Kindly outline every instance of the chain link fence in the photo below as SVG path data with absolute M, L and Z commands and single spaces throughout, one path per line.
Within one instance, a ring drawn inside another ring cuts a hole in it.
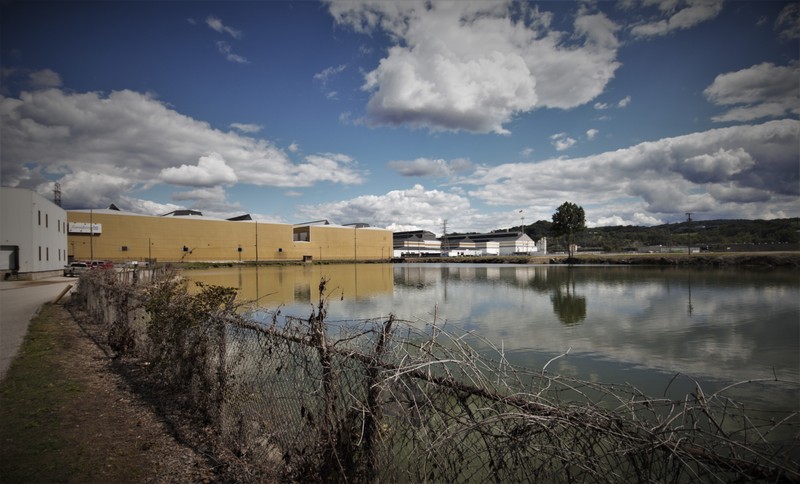
M 648 397 L 630 386 L 593 383 L 508 364 L 501 351 L 487 359 L 466 343 L 467 336 L 432 324 L 423 329 L 394 317 L 333 323 L 326 321 L 326 280 L 319 283 L 320 303 L 307 319 L 275 314 L 271 323 L 258 322 L 244 315 L 232 289 L 211 286 L 191 295 L 175 273 L 166 272 L 145 283 L 120 280 L 111 273 L 91 273 L 81 278 L 76 300 L 103 330 L 109 349 L 138 361 L 177 405 L 185 409 L 212 439 L 217 458 L 247 470 L 242 479 L 256 481 L 268 475 L 292 481 L 387 482 L 606 482 L 610 481 L 665 482 L 800 481 L 800 421 L 796 408 L 778 412 L 749 408 L 729 397 L 729 389 L 745 385 L 799 391 L 797 382 L 769 381 L 743 382 L 707 396 L 700 387 L 680 400 Z

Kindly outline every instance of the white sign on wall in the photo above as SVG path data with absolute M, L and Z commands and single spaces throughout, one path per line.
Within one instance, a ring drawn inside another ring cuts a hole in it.
M 72 222 L 68 222 L 68 234 L 98 234 L 102 233 L 102 224 L 98 223 L 90 224 L 91 223 Z

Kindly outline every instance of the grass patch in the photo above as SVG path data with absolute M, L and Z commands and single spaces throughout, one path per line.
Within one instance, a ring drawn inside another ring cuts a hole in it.
M 121 370 L 126 364 L 114 359 L 94 341 L 104 341 L 102 324 L 92 320 L 75 306 L 71 312 L 62 305 L 45 304 L 38 315 L 31 322 L 20 350 L 0 385 L 0 483 L 33 482 L 108 483 L 133 482 L 233 482 L 223 476 L 225 471 L 206 455 L 207 448 L 195 448 L 191 442 L 177 440 L 169 423 L 176 422 L 134 391 L 127 372 Z
M 71 450 L 60 432 L 51 431 L 62 426 L 60 408 L 70 405 L 75 395 L 84 391 L 80 383 L 64 377 L 60 363 L 60 356 L 69 348 L 70 340 L 57 337 L 59 331 L 57 319 L 53 317 L 54 307 L 45 305 L 39 315 L 31 321 L 25 340 L 16 359 L 12 362 L 5 379 L 0 385 L 0 458 L 0 474 L 5 482 L 35 482 L 68 480 L 74 472 L 74 461 L 70 458 Z

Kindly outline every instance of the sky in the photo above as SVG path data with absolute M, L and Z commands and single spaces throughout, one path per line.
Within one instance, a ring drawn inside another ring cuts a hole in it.
M 205 216 L 227 218 L 247 213 L 259 221 L 297 224 L 323 218 L 339 225 L 358 222 L 397 231 L 482 232 L 548 220 L 565 200 L 584 207 L 588 227 L 623 225 L 647 226 L 693 219 L 770 219 L 800 216 L 800 2 L 693 0 L 545 1 L 186 1 L 44 2 L 7 0 L 0 5 L 0 184 L 31 189 L 50 199 L 58 182 L 64 209 L 106 208 L 113 203 L 122 210 L 157 216 L 182 207 L 202 211 Z

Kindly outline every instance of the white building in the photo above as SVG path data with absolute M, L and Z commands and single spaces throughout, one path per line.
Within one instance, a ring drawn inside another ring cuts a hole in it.
M 528 255 L 536 253 L 546 254 L 546 238 L 542 238 L 538 243 L 522 232 L 496 232 L 485 234 L 451 235 L 442 238 L 442 250 L 454 251 L 462 248 L 467 250 L 472 249 L 477 253 L 463 255 Z
M 497 232 L 485 234 L 470 234 L 448 235 L 438 239 L 432 232 L 421 230 L 416 231 L 400 232 L 394 232 L 394 257 L 421 256 L 490 256 L 547 254 L 547 242 L 545 236 L 536 242 L 523 232 Z
M 441 253 L 441 244 L 432 232 L 420 230 L 419 231 L 397 232 L 393 233 L 393 257 L 420 256 L 439 256 Z
M 20 188 L 0 187 L 0 274 L 5 279 L 14 276 L 24 279 L 38 279 L 62 274 L 68 260 L 67 239 L 67 212 L 57 205 L 32 191 Z

